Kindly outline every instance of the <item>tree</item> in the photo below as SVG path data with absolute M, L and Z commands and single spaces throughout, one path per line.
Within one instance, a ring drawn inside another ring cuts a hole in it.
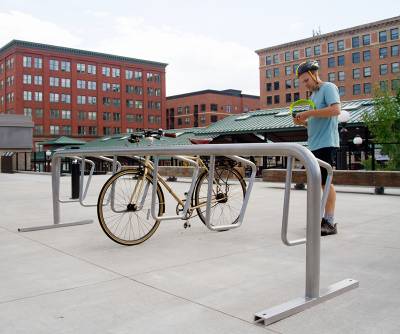
M 364 121 L 374 138 L 374 142 L 382 145 L 382 153 L 387 154 L 390 159 L 388 166 L 388 169 L 393 170 L 400 170 L 400 87 L 394 96 L 390 95 L 387 91 L 378 90 L 375 92 L 374 103 L 374 112 L 364 115 Z

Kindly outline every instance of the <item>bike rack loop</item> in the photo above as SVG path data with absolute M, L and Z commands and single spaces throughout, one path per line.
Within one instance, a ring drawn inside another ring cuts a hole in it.
M 305 291 L 304 296 L 272 308 L 255 313 L 254 318 L 255 322 L 267 325 L 285 318 L 355 288 L 359 285 L 358 281 L 351 279 L 347 279 L 333 284 L 324 290 L 320 291 L 320 226 L 321 209 L 319 204 L 321 199 L 321 178 L 319 166 L 316 159 L 309 150 L 299 144 L 291 143 L 256 143 L 252 144 L 213 144 L 154 147 L 109 148 L 100 151 L 94 148 L 90 149 L 61 150 L 54 153 L 52 159 L 52 177 L 53 215 L 54 225 L 60 224 L 60 215 L 59 190 L 61 161 L 62 157 L 85 156 L 95 157 L 102 156 L 138 155 L 143 156 L 149 155 L 156 156 L 165 155 L 170 156 L 178 154 L 183 155 L 224 156 L 232 155 L 255 156 L 279 156 L 294 157 L 304 165 L 307 176 L 307 208 L 305 284 Z
M 292 171 L 295 158 L 292 157 L 288 159 L 287 165 L 285 185 L 284 202 L 282 220 L 281 239 L 284 244 L 288 246 L 294 246 L 306 243 L 306 238 L 290 241 L 287 236 L 288 230 L 288 225 L 289 207 L 291 186 L 292 176 Z M 327 170 L 327 174 L 328 174 L 322 197 L 320 210 L 322 219 L 324 212 L 328 196 L 333 175 L 333 170 L 331 166 L 327 163 L 319 159 L 316 159 L 319 165 Z

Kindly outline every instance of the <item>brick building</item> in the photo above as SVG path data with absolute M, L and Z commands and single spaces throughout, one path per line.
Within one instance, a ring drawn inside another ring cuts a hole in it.
M 295 77 L 295 72 L 298 64 L 308 59 L 315 59 L 319 61 L 321 80 L 334 82 L 339 88 L 340 94 L 343 100 L 352 100 L 372 97 L 375 86 L 383 89 L 394 90 L 399 86 L 400 69 L 399 64 L 399 38 L 400 16 L 325 34 L 321 34 L 313 37 L 262 49 L 255 51 L 259 55 L 260 67 L 260 96 L 261 108 L 268 108 L 285 106 L 300 98 L 306 98 L 306 92 L 304 88 L 300 87 L 298 81 Z
M 90 140 L 96 137 L 116 133 L 131 132 L 139 128 L 156 128 L 165 127 L 166 121 L 162 111 L 165 110 L 165 68 L 167 64 L 156 62 L 88 51 L 22 41 L 14 40 L 0 49 L 0 113 L 13 114 L 24 114 L 32 117 L 34 124 L 34 143 L 63 135 L 77 137 L 84 140 Z
M 206 90 L 177 95 L 167 97 L 166 105 L 167 125 L 168 129 L 178 128 L 203 127 L 216 122 L 231 114 L 241 113 L 259 109 L 260 100 L 258 96 L 242 94 L 240 90 L 229 89 L 220 91 L 214 90 Z

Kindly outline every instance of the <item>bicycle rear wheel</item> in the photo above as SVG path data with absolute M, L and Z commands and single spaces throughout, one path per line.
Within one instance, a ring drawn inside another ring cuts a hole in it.
M 216 226 L 228 225 L 236 223 L 238 221 L 241 209 L 243 204 L 246 191 L 246 184 L 242 176 L 235 169 L 224 166 L 218 166 L 215 170 L 212 190 L 210 220 L 211 225 Z M 207 171 L 202 174 L 199 177 L 196 188 L 194 201 L 198 215 L 204 224 L 206 224 L 206 206 L 208 187 L 208 173 Z
M 154 220 L 151 214 L 151 199 L 153 179 L 150 175 L 143 176 L 143 171 L 138 169 L 126 169 L 115 174 L 107 180 L 102 189 L 99 196 L 97 206 L 97 212 L 100 225 L 103 230 L 110 239 L 120 244 L 129 246 L 140 244 L 152 236 L 160 224 L 160 220 Z M 156 211 L 160 217 L 165 211 L 164 196 L 160 185 L 157 185 Z M 137 189 L 135 198 L 132 203 L 132 194 L 136 188 Z

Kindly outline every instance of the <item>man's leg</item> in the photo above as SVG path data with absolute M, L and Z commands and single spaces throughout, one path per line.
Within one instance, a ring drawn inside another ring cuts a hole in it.
M 325 208 L 325 215 L 334 216 L 336 200 L 336 192 L 333 184 L 331 184 L 328 196 L 327 201 Z M 324 190 L 324 187 L 323 188 Z

